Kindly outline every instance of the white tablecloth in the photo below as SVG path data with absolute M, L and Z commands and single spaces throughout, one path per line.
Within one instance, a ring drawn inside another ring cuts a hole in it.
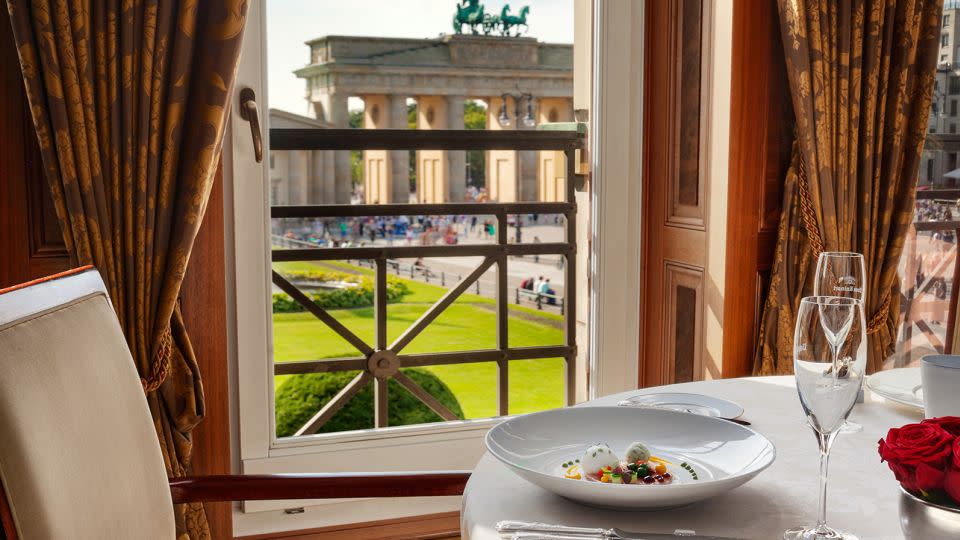
M 497 521 L 509 519 L 595 527 L 614 527 L 647 532 L 671 533 L 678 528 L 696 530 L 698 534 L 769 540 L 780 538 L 786 528 L 815 523 L 818 492 L 818 452 L 812 430 L 805 424 L 793 377 L 763 377 L 680 384 L 629 392 L 597 399 L 581 406 L 612 405 L 630 395 L 668 391 L 699 393 L 737 401 L 746 411 L 743 418 L 752 422 L 752 428 L 768 437 L 777 446 L 778 457 L 772 466 L 748 483 L 720 497 L 679 509 L 649 512 L 595 509 L 561 498 L 519 478 L 489 454 L 483 456 L 467 486 L 463 499 L 461 526 L 464 540 L 500 539 L 494 527 Z M 828 524 L 856 533 L 861 540 L 902 538 L 899 525 L 899 488 L 886 464 L 880 463 L 876 444 L 890 428 L 922 419 L 922 413 L 872 396 L 867 390 L 866 403 L 856 405 L 850 418 L 864 426 L 862 432 L 840 435 L 832 448 L 828 492 Z

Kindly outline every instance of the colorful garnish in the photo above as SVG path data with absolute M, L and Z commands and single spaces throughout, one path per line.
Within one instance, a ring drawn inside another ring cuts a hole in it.
M 680 465 L 680 467 L 687 471 L 691 476 L 694 480 L 698 480 L 698 476 L 695 470 L 688 463 L 684 462 L 683 461 Z
M 646 446 L 637 442 L 628 447 L 627 460 L 621 461 L 606 444 L 596 444 L 587 449 L 581 458 L 562 462 L 564 478 L 615 484 L 668 484 L 674 481 L 673 475 L 668 472 L 668 465 L 673 465 L 670 461 L 651 455 Z M 698 479 L 695 472 L 685 463 L 684 469 L 688 471 L 694 479 Z

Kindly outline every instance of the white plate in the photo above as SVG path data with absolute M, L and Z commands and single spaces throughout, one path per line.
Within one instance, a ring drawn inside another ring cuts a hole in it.
M 771 441 L 749 428 L 721 419 L 661 409 L 599 406 L 557 409 L 508 419 L 489 431 L 485 439 L 488 451 L 521 477 L 551 492 L 589 505 L 621 509 L 651 509 L 681 506 L 719 495 L 739 486 L 758 474 L 774 461 L 776 452 Z M 668 469 L 675 479 L 671 484 L 635 485 L 611 484 L 563 478 L 562 463 L 580 458 L 589 445 L 605 443 L 620 457 L 634 441 L 644 442 L 654 455 L 672 462 Z M 678 465 L 687 462 L 698 474 L 698 481 Z
M 682 393 L 653 393 L 634 396 L 621 401 L 617 405 L 664 409 L 715 417 L 736 418 L 742 415 L 744 411 L 740 405 L 730 401 L 700 394 Z
M 924 408 L 921 379 L 920 367 L 900 368 L 876 372 L 867 378 L 866 385 L 872 392 L 886 399 L 922 410 Z

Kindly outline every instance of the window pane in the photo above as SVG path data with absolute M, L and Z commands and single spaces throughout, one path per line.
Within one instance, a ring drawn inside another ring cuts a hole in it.
M 529 412 L 565 404 L 565 269 L 561 253 L 570 252 L 562 203 L 571 197 L 563 149 L 378 149 L 369 142 L 391 136 L 387 130 L 463 130 L 468 133 L 543 129 L 544 124 L 573 122 L 573 0 L 529 0 L 530 8 L 495 10 L 499 26 L 475 26 L 476 35 L 450 34 L 451 19 L 467 17 L 467 3 L 432 2 L 411 19 L 409 2 L 288 0 L 267 2 L 268 100 L 272 147 L 269 151 L 271 223 L 276 289 L 273 320 L 277 436 L 322 433 L 495 416 L 509 403 L 508 413 Z M 507 216 L 507 209 L 454 212 L 437 205 L 464 203 L 542 203 L 552 210 Z M 530 296 L 518 293 L 528 275 L 549 275 L 549 287 Z M 325 133 L 367 142 L 357 149 L 330 149 Z M 423 205 L 376 215 L 386 205 Z M 516 348 L 551 348 L 529 358 Z M 307 307 L 289 285 L 306 294 Z M 457 248 L 473 249 L 473 255 L 458 255 Z

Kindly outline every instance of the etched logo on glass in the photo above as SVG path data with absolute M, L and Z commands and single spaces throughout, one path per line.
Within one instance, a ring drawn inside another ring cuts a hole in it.
M 833 287 L 834 292 L 853 292 L 857 293 L 861 292 L 861 287 L 857 287 L 857 279 L 852 276 L 842 276 L 837 279 L 837 283 Z

